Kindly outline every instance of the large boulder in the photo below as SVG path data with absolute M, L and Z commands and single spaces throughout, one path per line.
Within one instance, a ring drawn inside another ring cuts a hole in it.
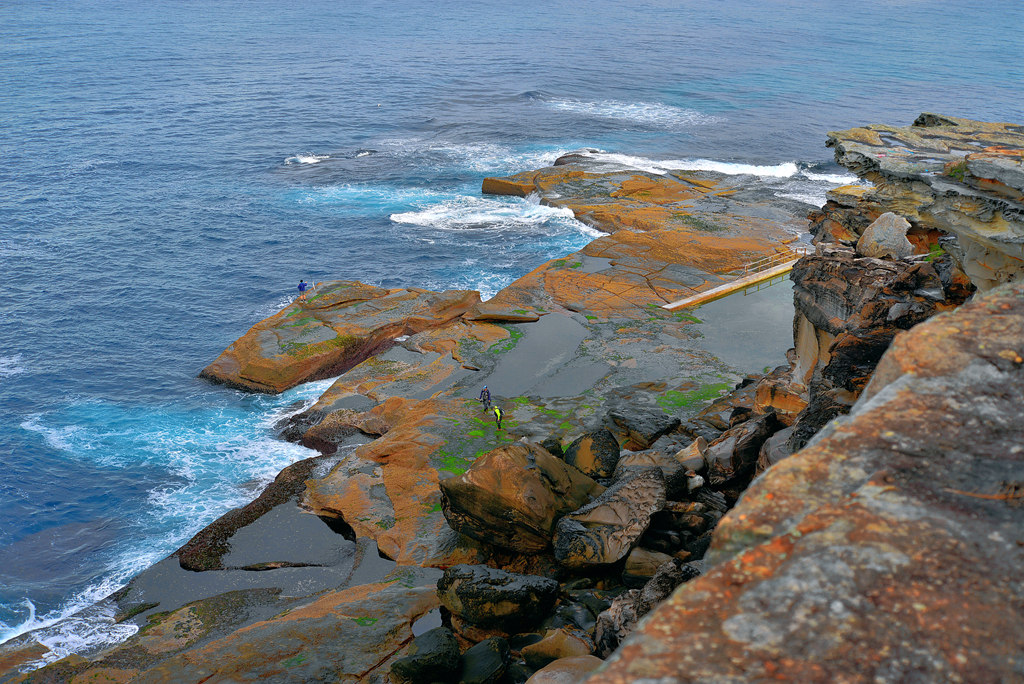
M 1024 632 L 1024 529 L 1019 508 L 1024 438 L 1024 284 L 995 290 L 898 336 L 850 415 L 824 429 L 810 446 L 769 468 L 718 526 L 704 576 L 687 583 L 648 617 L 591 682 L 601 684 L 647 681 L 1018 681 L 1024 657 L 1018 636 Z
M 563 515 L 577 509 L 593 496 L 603 491 L 603 487 L 536 444 L 517 443 L 495 449 L 477 460 L 461 475 L 440 481 L 442 510 L 452 528 L 479 541 L 522 553 L 537 553 L 549 548 L 555 524 Z
M 294 302 L 276 314 L 256 324 L 200 373 L 200 377 L 250 391 L 278 393 L 304 382 L 339 375 L 374 354 L 390 346 L 395 338 L 448 324 L 480 301 L 477 291 L 451 290 L 440 293 L 414 288 L 385 289 L 351 281 L 334 281 L 318 285 L 316 292 L 306 300 Z
M 603 428 L 583 435 L 572 442 L 564 451 L 564 457 L 565 462 L 591 477 L 598 478 L 611 478 L 620 455 L 620 445 L 610 431 Z
M 614 563 L 625 557 L 650 524 L 651 516 L 665 506 L 665 488 L 664 477 L 660 469 L 650 468 L 616 483 L 592 502 L 563 518 L 558 522 L 554 539 L 554 555 L 560 563 L 572 569 Z
M 496 627 L 509 631 L 536 625 L 550 613 L 558 596 L 559 586 L 556 580 L 543 577 L 513 573 L 480 565 L 458 565 L 447 569 L 438 583 L 438 596 L 442 605 L 452 613 L 470 624 L 486 628 Z
M 880 258 L 898 259 L 910 256 L 914 253 L 914 247 L 907 238 L 907 232 L 911 225 L 906 219 L 892 212 L 886 212 L 868 226 L 858 240 L 856 247 L 858 255 L 869 257 Z

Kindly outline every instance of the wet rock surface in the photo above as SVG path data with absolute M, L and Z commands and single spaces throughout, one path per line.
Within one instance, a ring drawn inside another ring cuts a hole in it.
M 352 281 L 334 281 L 319 284 L 312 295 L 287 307 L 277 314 L 257 324 L 201 372 L 201 377 L 242 389 L 261 392 L 279 393 L 300 383 L 340 374 L 393 343 L 395 338 L 442 325 L 468 311 L 480 298 L 475 291 L 448 291 L 440 293 L 417 289 L 383 289 Z

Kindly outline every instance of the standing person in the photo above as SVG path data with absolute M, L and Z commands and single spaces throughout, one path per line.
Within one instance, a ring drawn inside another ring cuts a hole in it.
M 490 410 L 491 406 L 491 396 L 488 387 L 485 385 L 480 393 L 479 400 L 483 405 L 485 411 Z
M 503 415 L 502 411 L 499 407 L 495 406 L 493 408 L 493 412 L 496 418 L 497 430 L 501 430 L 501 423 Z
M 305 300 L 306 296 L 306 292 L 308 285 L 304 280 L 300 280 L 300 282 L 298 285 L 299 295 L 298 300 L 301 301 Z

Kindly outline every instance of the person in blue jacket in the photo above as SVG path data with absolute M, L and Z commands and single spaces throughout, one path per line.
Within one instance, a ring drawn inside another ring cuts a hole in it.
M 306 292 L 308 285 L 304 280 L 300 280 L 300 282 L 298 285 L 299 295 L 298 300 L 301 301 L 305 300 L 306 296 Z
M 479 400 L 483 405 L 484 411 L 489 411 L 491 407 L 491 395 L 489 390 L 486 384 L 480 392 Z

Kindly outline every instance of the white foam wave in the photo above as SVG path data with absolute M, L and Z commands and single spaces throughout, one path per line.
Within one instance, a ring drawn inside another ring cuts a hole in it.
M 791 199 L 820 208 L 825 204 L 826 200 L 824 190 L 820 192 L 776 192 L 776 196 L 783 198 Z
M 85 434 L 85 430 L 77 425 L 69 425 L 58 427 L 52 427 L 45 425 L 42 421 L 43 413 L 31 415 L 19 425 L 23 429 L 40 434 L 48 446 L 59 451 L 70 452 L 80 447 L 87 447 L 88 443 L 82 444 L 81 437 Z
M 20 623 L 11 627 L 0 622 L 0 644 L 31 632 L 28 638 L 50 649 L 37 660 L 28 662 L 21 666 L 20 671 L 25 672 L 33 670 L 75 653 L 81 653 L 115 645 L 129 638 L 138 631 L 138 627 L 130 623 L 120 624 L 115 623 L 115 609 L 113 605 L 102 600 L 123 586 L 129 577 L 146 565 L 129 572 L 122 572 L 118 576 L 108 578 L 88 588 L 72 598 L 59 608 L 40 616 L 31 600 L 25 598 L 26 618 Z M 147 562 L 147 566 L 158 559 L 154 558 Z
M 18 354 L 12 356 L 4 357 L 0 357 L 0 381 L 4 378 L 24 373 L 26 369 L 22 364 L 22 355 Z
M 576 222 L 571 209 L 547 206 L 534 201 L 499 199 L 486 197 L 458 196 L 452 199 L 414 211 L 391 214 L 390 219 L 396 223 L 422 226 L 442 230 L 491 229 L 507 227 L 514 227 L 521 230 L 525 227 L 538 227 L 554 220 L 568 220 Z M 592 230 L 580 224 L 581 229 Z
M 661 103 L 641 102 L 625 102 L 613 100 L 595 101 L 597 102 L 565 99 L 556 99 L 545 102 L 552 108 L 586 116 L 630 121 L 644 124 L 671 128 L 712 124 L 722 120 L 718 117 L 708 115 L 696 110 L 678 107 Z
M 421 168 L 436 170 L 455 169 L 498 175 L 530 170 L 550 165 L 560 156 L 568 152 L 571 148 L 543 149 L 524 149 L 493 143 L 460 143 L 421 138 L 396 138 L 383 141 L 377 145 L 392 155 L 415 159 Z
M 450 197 L 451 193 L 443 193 L 424 188 L 404 188 L 382 185 L 366 185 L 342 184 L 334 186 L 321 186 L 301 191 L 297 196 L 297 202 L 301 204 L 313 204 L 367 206 L 386 206 L 400 204 L 408 204 L 418 201 L 435 199 L 443 197 Z
M 655 160 L 638 156 L 601 152 L 583 152 L 580 153 L 612 168 L 643 171 L 659 175 L 664 175 L 676 171 L 710 171 L 728 175 L 752 175 L 764 178 L 788 178 L 800 172 L 795 162 L 786 162 L 774 165 L 757 165 L 702 159 L 685 159 Z
M 820 181 L 833 184 L 837 186 L 842 185 L 854 184 L 861 181 L 857 176 L 850 174 L 828 174 L 816 173 L 806 170 L 801 172 L 803 176 L 810 180 L 816 181 Z
M 304 154 L 298 154 L 291 157 L 286 158 L 284 163 L 287 165 L 296 164 L 315 164 L 330 158 L 330 155 Z

